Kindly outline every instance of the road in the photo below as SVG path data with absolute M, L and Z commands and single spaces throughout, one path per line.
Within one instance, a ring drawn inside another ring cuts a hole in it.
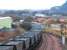
M 56 37 L 50 34 L 45 34 L 44 32 L 43 37 L 43 41 L 40 47 L 36 48 L 36 50 L 62 50 L 62 46 L 60 42 L 61 42 L 58 37 Z

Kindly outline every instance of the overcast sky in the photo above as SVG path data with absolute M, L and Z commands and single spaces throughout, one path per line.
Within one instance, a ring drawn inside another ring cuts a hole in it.
M 54 6 L 58 6 L 62 5 L 65 1 L 66 0 L 0 0 L 0 9 L 12 9 L 17 10 L 30 9 L 38 10 L 43 9 L 48 9 Z

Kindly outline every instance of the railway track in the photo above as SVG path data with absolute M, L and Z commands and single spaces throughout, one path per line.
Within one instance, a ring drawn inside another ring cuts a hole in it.
M 44 32 L 43 36 L 43 40 L 42 45 L 38 48 L 35 50 L 62 50 L 62 48 L 59 38 L 52 35 L 48 33 L 49 34 L 45 34 Z

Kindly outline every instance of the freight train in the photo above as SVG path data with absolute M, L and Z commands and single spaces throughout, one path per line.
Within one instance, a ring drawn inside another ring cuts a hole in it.
M 3 40 L 4 40 L 5 42 L 2 43 L 2 41 L 0 41 L 0 50 L 34 50 L 34 48 L 36 48 L 42 40 L 42 30 L 43 28 L 41 27 L 41 25 L 38 24 L 33 24 L 31 25 L 32 26 L 31 29 L 25 32 L 24 33 L 22 32 L 22 28 L 21 27 L 19 27 L 19 25 L 16 24 L 15 22 L 16 25 L 13 25 L 14 26 L 14 28 L 16 28 L 16 30 L 15 29 L 14 30 L 11 30 L 9 29 L 8 31 L 6 31 L 6 34 L 5 31 L 2 31 L 2 33 L 1 33 L 2 36 L 4 34 L 6 35 Z M 1 40 L 1 36 L 0 36 L 0 40 Z M 7 38 L 5 39 L 6 36 Z M 8 38 L 7 36 L 9 36 Z M 21 29 L 21 32 L 20 29 Z M 21 24 L 21 25 L 23 25 Z M 15 27 L 15 26 L 17 26 Z M 16 32 L 16 31 L 18 31 Z M 9 33 L 7 34 L 7 33 Z M 19 34 L 17 35 L 17 34 Z M 13 36 L 13 35 L 15 35 Z M 18 23 L 18 22 L 17 22 Z M 10 30 L 10 31 L 9 30 Z M 14 31 L 14 32 L 13 32 Z M 10 37 L 11 36 L 11 37 Z M 10 38 L 9 37 L 10 37 Z M 5 39 L 5 40 L 4 39 Z M 7 39 L 7 40 L 6 40 Z

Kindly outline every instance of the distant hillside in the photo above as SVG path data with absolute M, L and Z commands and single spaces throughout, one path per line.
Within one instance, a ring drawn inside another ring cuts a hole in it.
M 52 7 L 49 11 L 52 13 L 56 13 L 56 14 L 60 13 L 63 14 L 67 14 L 67 2 L 65 2 L 62 6 L 58 6 Z

